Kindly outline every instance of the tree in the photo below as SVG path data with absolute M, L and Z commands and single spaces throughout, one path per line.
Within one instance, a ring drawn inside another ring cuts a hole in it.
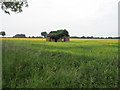
M 22 3 L 22 1 L 10 2 L 0 2 L 1 8 L 5 13 L 10 14 L 10 11 L 16 12 L 17 13 L 22 12 L 22 7 L 28 7 L 28 2 L 24 0 Z
M 92 35 L 91 38 L 94 38 Z
M 35 38 L 35 36 L 32 36 L 32 38 Z
M 17 35 L 13 36 L 13 38 L 26 38 L 25 34 L 15 34 Z
M 83 38 L 85 38 L 85 36 L 80 37 Z
M 112 37 L 108 37 L 108 39 L 112 39 Z
M 1 31 L 0 34 L 0 35 L 5 36 L 6 35 L 5 31 Z
M 43 38 L 46 38 L 47 32 L 41 32 L 41 35 L 45 37 Z

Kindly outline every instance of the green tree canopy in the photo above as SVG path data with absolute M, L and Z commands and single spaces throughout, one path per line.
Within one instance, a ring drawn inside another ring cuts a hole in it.
M 47 33 L 48 32 L 41 32 L 41 35 L 45 37 L 44 38 L 46 37 Z
M 25 34 L 15 34 L 17 35 L 13 36 L 13 38 L 26 38 Z
M 6 35 L 5 31 L 1 31 L 0 34 L 0 35 L 5 36 Z
M 1 8 L 5 13 L 10 14 L 10 11 L 15 12 L 17 13 L 22 12 L 22 8 L 25 6 L 26 7 L 28 7 L 28 2 L 26 1 L 22 2 L 19 1 L 15 2 L 1 2 L 0 5 L 1 3 Z

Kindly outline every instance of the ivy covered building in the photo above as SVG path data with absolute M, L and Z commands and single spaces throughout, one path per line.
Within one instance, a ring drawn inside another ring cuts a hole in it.
M 53 42 L 60 42 L 64 41 L 65 42 L 70 40 L 70 37 L 68 31 L 64 29 L 64 30 L 51 31 L 50 33 L 46 35 L 46 41 Z

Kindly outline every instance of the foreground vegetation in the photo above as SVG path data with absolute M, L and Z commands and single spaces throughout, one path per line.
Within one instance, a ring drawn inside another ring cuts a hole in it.
M 3 88 L 83 88 L 81 87 L 86 88 L 86 87 L 90 88 L 94 87 L 101 88 L 117 87 L 118 79 L 118 69 L 117 65 L 118 59 L 118 40 L 116 39 L 73 39 L 72 38 L 70 42 L 46 42 L 45 39 L 17 39 L 13 38 L 15 39 L 3 39 L 2 43 L 3 45 L 3 50 L 2 54 L 3 54 L 2 64 L 3 72 Z

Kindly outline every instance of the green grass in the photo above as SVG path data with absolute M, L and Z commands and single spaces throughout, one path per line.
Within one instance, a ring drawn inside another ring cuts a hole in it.
M 108 40 L 82 40 L 66 42 L 56 42 L 58 43 L 52 42 L 38 41 L 18 40 L 3 40 L 2 62 L 3 76 L 2 78 L 3 88 L 96 88 L 113 88 L 117 87 L 118 79 L 118 42 L 112 42 L 114 41 L 105 42 Z

